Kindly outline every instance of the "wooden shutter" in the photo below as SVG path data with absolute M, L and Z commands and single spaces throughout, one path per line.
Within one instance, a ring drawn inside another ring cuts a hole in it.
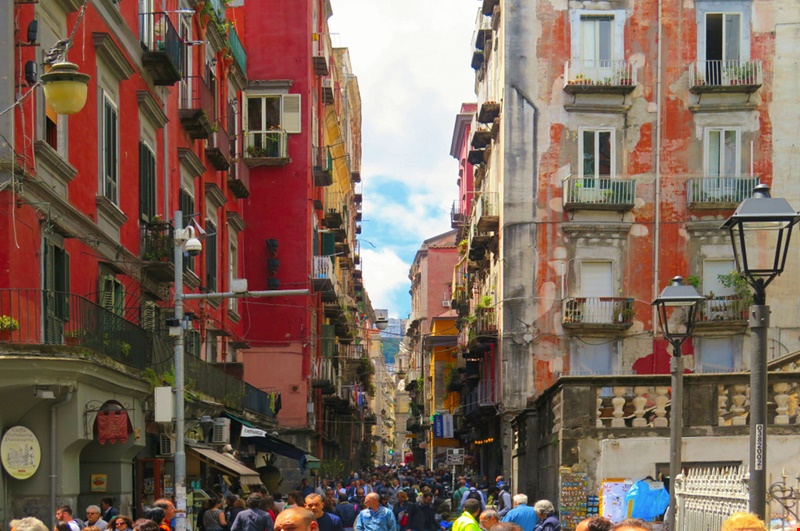
M 103 147 L 104 165 L 104 193 L 105 197 L 116 204 L 118 200 L 118 125 L 117 112 L 112 103 L 108 99 L 104 99 L 104 143 Z
M 152 301 L 144 301 L 141 310 L 140 323 L 142 328 L 151 332 L 155 332 L 157 329 L 159 309 L 158 305 Z
M 186 228 L 192 223 L 194 211 L 194 199 L 185 189 L 181 188 L 179 201 L 182 213 L 183 213 L 183 227 Z M 195 259 L 184 252 L 183 263 L 183 271 L 194 270 L 193 263 Z
M 302 129 L 301 122 L 301 95 L 297 94 L 287 94 L 282 97 L 282 126 L 286 133 L 301 133 Z
M 44 342 L 52 344 L 60 342 L 59 337 L 60 324 L 57 315 L 57 304 L 55 288 L 55 246 L 48 241 L 45 241 L 44 248 L 44 297 L 45 315 L 44 332 L 45 338 Z
M 206 226 L 207 235 L 204 243 L 204 247 L 206 259 L 206 288 L 213 292 L 217 290 L 217 263 L 218 259 L 217 250 L 217 227 L 212 223 L 207 221 Z
M 70 274 L 69 260 L 69 256 L 67 252 L 61 248 L 53 246 L 53 252 L 54 288 L 56 292 L 56 306 L 55 310 L 57 317 L 64 321 L 69 321 L 70 282 L 69 278 Z
M 140 204 L 140 219 L 146 222 L 150 222 L 156 213 L 156 162 L 154 153 L 144 142 L 140 142 L 139 147 Z

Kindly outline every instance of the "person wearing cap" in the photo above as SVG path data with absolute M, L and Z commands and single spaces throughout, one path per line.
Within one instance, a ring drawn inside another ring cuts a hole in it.
M 513 507 L 512 500 L 507 484 L 502 480 L 502 476 L 500 476 L 501 480 L 497 482 L 497 487 L 498 489 L 496 507 L 498 514 L 502 519 Z

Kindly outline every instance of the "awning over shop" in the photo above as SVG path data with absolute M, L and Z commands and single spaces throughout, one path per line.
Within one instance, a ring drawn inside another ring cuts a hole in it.
M 240 440 L 240 444 L 252 444 L 260 451 L 269 452 L 300 461 L 301 468 L 305 468 L 307 457 L 311 457 L 307 452 L 292 444 L 267 433 L 267 431 L 252 424 L 229 413 L 225 412 L 222 414 L 241 424 Z
M 226 473 L 238 477 L 241 484 L 251 486 L 259 486 L 262 482 L 258 473 L 235 460 L 209 448 L 187 445 L 187 449 L 205 463 Z

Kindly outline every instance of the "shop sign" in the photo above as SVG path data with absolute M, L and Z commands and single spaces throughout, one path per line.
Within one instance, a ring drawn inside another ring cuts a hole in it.
M 41 462 L 41 452 L 38 440 L 33 432 L 24 426 L 16 426 L 9 429 L 4 435 L 0 444 L 0 455 L 3 466 L 10 476 L 20 480 L 29 478 L 35 474 Z

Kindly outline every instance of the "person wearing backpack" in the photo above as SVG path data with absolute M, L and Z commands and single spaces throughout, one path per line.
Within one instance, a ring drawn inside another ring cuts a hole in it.
M 436 520 L 436 512 L 432 504 L 433 498 L 431 492 L 427 492 L 422 495 L 422 500 L 415 504 L 411 504 L 408 510 L 408 518 L 406 528 L 401 527 L 399 531 L 437 531 L 439 526 Z
M 475 499 L 480 501 L 481 507 L 481 512 L 486 509 L 486 505 L 483 493 L 473 486 L 470 486 L 468 490 L 464 494 L 461 501 L 460 508 L 463 511 L 465 500 L 471 499 Z
M 347 495 L 340 493 L 338 497 L 339 503 L 336 505 L 335 512 L 341 520 L 344 531 L 352 531 L 353 529 L 355 520 L 360 508 L 356 503 L 349 501 Z
M 500 481 L 496 484 L 499 490 L 497 494 L 496 509 L 501 518 L 505 516 L 508 512 L 512 510 L 512 499 L 508 489 L 508 487 L 504 481 Z

